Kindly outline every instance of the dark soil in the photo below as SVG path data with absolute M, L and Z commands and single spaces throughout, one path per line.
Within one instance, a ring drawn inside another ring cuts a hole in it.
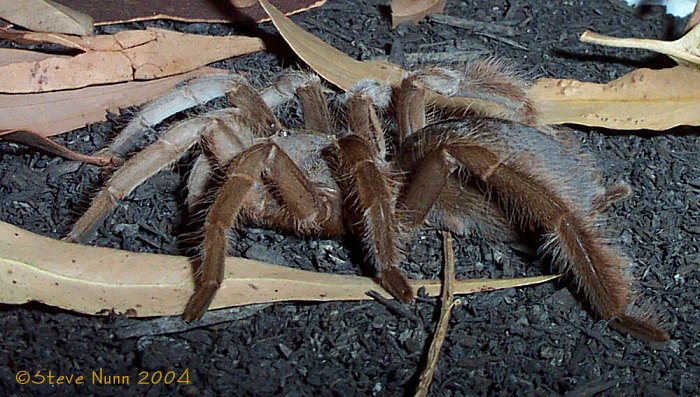
M 567 289 L 551 283 L 534 287 L 466 296 L 454 312 L 430 395 L 700 396 L 700 244 L 699 209 L 700 159 L 697 128 L 679 128 L 667 133 L 587 130 L 570 132 L 597 157 L 603 174 L 610 179 L 624 179 L 633 187 L 634 197 L 611 208 L 612 231 L 633 263 L 640 291 L 664 315 L 673 340 L 665 345 L 651 345 L 615 332 L 591 318 Z M 179 319 L 134 320 L 120 316 L 87 317 L 37 304 L 0 307 L 0 395 L 184 395 L 389 396 L 412 394 L 436 320 L 435 300 L 423 299 L 397 311 L 377 302 L 308 304 L 289 303 L 235 310 L 207 318 L 197 327 L 182 331 Z M 670 65 L 662 57 L 641 51 L 602 48 L 577 42 L 584 28 L 616 36 L 671 38 L 684 25 L 652 7 L 636 12 L 616 0 L 550 2 L 508 1 L 449 1 L 445 14 L 490 23 L 489 36 L 432 22 L 390 30 L 386 1 L 330 1 L 322 7 L 293 17 L 298 24 L 357 59 L 385 58 L 408 66 L 419 52 L 451 57 L 470 51 L 509 60 L 531 75 L 607 81 L 638 67 L 661 67 Z M 56 239 L 66 234 L 98 182 L 99 170 L 4 142 L 0 146 L 0 219 Z M 142 252 L 178 253 L 178 234 L 183 231 L 184 205 L 182 194 L 187 163 L 157 175 L 139 188 L 104 222 L 92 244 Z M 316 271 L 360 273 L 345 242 L 332 240 L 303 240 L 256 228 L 234 233 L 233 254 Z M 456 238 L 457 271 L 459 277 L 511 277 L 540 274 L 544 271 L 533 257 L 503 245 L 474 238 Z M 413 277 L 437 278 L 440 270 L 442 248 L 437 232 L 428 230 L 417 236 L 402 267 Z M 217 64 L 248 73 L 253 81 L 262 82 L 299 61 L 279 42 L 278 49 Z M 108 121 L 56 138 L 76 150 L 89 153 L 105 145 L 108 137 L 124 125 L 134 108 Z M 58 375 L 85 375 L 85 386 L 17 385 L 14 374 L 22 370 Z M 181 372 L 188 370 L 190 384 L 145 386 L 136 384 L 141 371 Z M 221 35 L 236 32 L 226 25 L 150 23 L 184 31 Z M 131 377 L 129 386 L 92 385 L 89 374 L 102 369 L 105 374 Z M 269 23 L 251 33 L 275 34 Z

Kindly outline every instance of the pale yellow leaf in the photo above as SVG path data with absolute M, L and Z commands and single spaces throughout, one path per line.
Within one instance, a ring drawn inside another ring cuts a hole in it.
M 156 80 L 87 87 L 75 90 L 30 94 L 0 94 L 0 129 L 12 130 L 17 129 L 27 129 L 45 136 L 51 136 L 84 127 L 85 125 L 106 120 L 107 111 L 118 113 L 120 108 L 140 104 L 156 98 L 172 89 L 180 82 L 206 74 L 217 73 L 226 73 L 228 71 L 205 67 L 187 73 Z
M 265 47 L 261 39 L 241 36 L 209 36 L 180 33 L 161 29 L 150 29 L 134 31 L 125 31 L 112 35 L 85 37 L 72 37 L 67 35 L 30 33 L 26 34 L 10 33 L 0 34 L 18 41 L 37 43 L 51 43 L 85 51 L 73 57 L 53 57 L 42 60 L 16 63 L 0 66 L 0 93 L 26 93 L 45 92 L 136 80 L 146 80 L 174 75 L 187 72 L 212 62 L 260 50 Z
M 632 38 L 617 38 L 604 35 L 589 31 L 585 31 L 579 39 L 583 42 L 613 47 L 626 48 L 646 49 L 664 54 L 670 57 L 680 64 L 689 66 L 700 67 L 700 25 L 696 25 L 682 37 L 674 41 L 665 41 L 648 39 Z
M 19 304 L 34 301 L 86 314 L 128 313 L 137 316 L 179 315 L 183 309 L 194 288 L 190 263 L 187 257 L 138 253 L 66 243 L 34 234 L 4 222 L 0 223 L 0 304 Z M 216 308 L 268 302 L 303 301 L 365 300 L 367 290 L 380 288 L 370 279 L 363 277 L 315 273 L 238 258 L 227 258 L 225 279 L 211 307 Z M 558 276 L 542 276 L 512 280 L 477 280 L 457 281 L 454 285 L 455 293 L 462 294 L 535 284 L 551 280 Z M 439 281 L 412 281 L 413 288 L 425 286 L 429 295 L 436 295 L 441 287 Z
M 392 29 L 396 27 L 400 24 L 408 21 L 417 22 L 429 15 L 434 14 L 442 13 L 446 4 L 446 0 L 391 0 Z
M 93 19 L 87 14 L 77 11 L 58 3 L 48 0 L 5 0 L 0 2 L 0 18 L 4 19 L 15 24 L 34 31 L 43 32 L 51 32 L 78 35 L 87 35 L 92 33 L 93 27 Z
M 342 89 L 346 90 L 361 79 L 371 79 L 384 83 L 394 84 L 399 82 L 404 72 L 399 66 L 389 63 L 373 61 L 359 61 L 355 60 L 294 24 L 291 20 L 266 0 L 259 0 L 260 4 L 270 17 L 273 23 L 285 40 L 298 56 L 317 73 L 328 81 Z
M 681 125 L 700 126 L 700 70 L 683 66 L 678 66 L 673 68 L 657 70 L 645 69 L 638 69 L 606 84 L 601 84 L 561 79 L 543 79 L 536 82 L 529 91 L 531 98 L 541 104 L 543 122 L 549 124 L 560 124 L 567 123 L 627 130 L 647 129 L 654 130 L 664 130 Z

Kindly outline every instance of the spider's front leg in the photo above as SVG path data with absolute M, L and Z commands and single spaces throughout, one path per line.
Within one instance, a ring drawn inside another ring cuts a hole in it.
M 350 218 L 351 229 L 360 235 L 376 271 L 380 285 L 392 295 L 403 302 L 413 301 L 414 293 L 407 280 L 397 266 L 401 259 L 399 227 L 395 209 L 398 185 L 392 178 L 392 173 L 389 165 L 384 159 L 384 138 L 373 103 L 381 107 L 387 107 L 390 94 L 389 89 L 367 81 L 358 84 L 349 91 L 347 103 L 349 123 L 351 134 L 338 140 L 335 155 L 337 160 L 336 171 L 341 187 L 348 195 L 346 202 L 352 205 L 350 214 L 359 214 L 359 219 Z
M 198 105 L 203 104 L 215 98 L 228 94 L 232 97 L 238 96 L 238 91 L 251 88 L 244 78 L 235 74 L 215 74 L 217 75 L 204 76 L 188 81 L 169 93 L 146 105 L 127 125 L 114 139 L 109 146 L 99 152 L 119 157 L 123 157 L 130 152 L 142 137 L 145 131 L 159 124 L 168 117 Z
M 93 233 L 99 224 L 111 211 L 117 202 L 125 198 L 138 186 L 146 180 L 176 161 L 198 142 L 201 136 L 211 131 L 219 129 L 224 125 L 240 121 L 240 115 L 237 109 L 226 109 L 213 112 L 205 116 L 184 121 L 171 128 L 162 135 L 160 139 L 128 160 L 124 165 L 115 172 L 93 199 L 90 206 L 74 225 L 64 240 L 71 242 L 85 242 Z
M 218 186 L 213 201 L 207 210 L 202 229 L 202 241 L 200 245 L 200 263 L 196 273 L 196 288 L 183 313 L 183 320 L 191 321 L 201 318 L 210 305 L 223 280 L 225 260 L 228 245 L 227 232 L 238 225 L 246 206 L 265 207 L 265 200 L 277 201 L 276 213 L 263 212 L 256 214 L 266 219 L 257 219 L 283 229 L 294 230 L 301 234 L 320 232 L 335 235 L 341 232 L 337 221 L 340 217 L 327 195 L 311 183 L 303 171 L 280 145 L 284 145 L 292 151 L 320 150 L 319 142 L 327 142 L 324 138 L 311 135 L 273 136 L 244 150 L 240 150 L 239 135 L 233 131 L 218 130 L 204 137 L 205 155 L 198 158 L 188 183 L 190 190 L 189 203 L 196 203 L 205 191 L 204 177 L 216 168 L 223 169 L 224 182 Z M 263 103 L 261 109 L 278 106 L 298 96 L 302 104 L 306 128 L 318 133 L 331 126 L 327 104 L 323 97 L 319 77 L 306 73 L 292 72 L 284 75 L 272 86 L 263 91 L 260 97 Z M 274 190 L 273 196 L 267 188 Z
M 183 313 L 183 320 L 191 321 L 201 318 L 211 303 L 223 280 L 225 259 L 228 245 L 227 235 L 230 229 L 237 226 L 248 195 L 255 191 L 255 185 L 264 185 L 263 176 L 274 185 L 279 201 L 284 205 L 286 212 L 300 228 L 307 230 L 317 228 L 328 218 L 328 210 L 322 196 L 311 184 L 288 155 L 275 142 L 269 141 L 252 146 L 234 158 L 225 171 L 225 182 L 219 187 L 214 200 L 207 212 L 202 230 L 201 261 L 196 274 L 197 286 Z

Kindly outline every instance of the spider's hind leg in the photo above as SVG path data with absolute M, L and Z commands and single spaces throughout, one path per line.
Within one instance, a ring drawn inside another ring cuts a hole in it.
M 538 112 L 534 103 L 528 98 L 526 84 L 503 63 L 492 60 L 477 60 L 466 64 L 462 68 L 426 67 L 407 74 L 398 89 L 396 108 L 400 136 L 402 141 L 426 124 L 426 110 L 432 104 L 428 103 L 427 92 L 431 91 L 448 98 L 462 98 L 474 101 L 470 109 L 462 109 L 456 113 L 447 113 L 459 116 L 466 111 L 474 112 L 485 116 L 496 117 L 520 122 L 529 125 L 538 125 Z
M 606 187 L 604 192 L 593 199 L 593 210 L 599 213 L 605 211 L 608 207 L 614 203 L 628 198 L 631 194 L 631 188 L 627 183 L 619 181 L 612 185 Z

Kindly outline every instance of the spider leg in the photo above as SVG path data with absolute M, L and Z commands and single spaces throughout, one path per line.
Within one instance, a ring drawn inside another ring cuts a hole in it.
M 348 109 L 348 124 L 349 130 L 372 143 L 373 152 L 379 159 L 385 159 L 386 155 L 386 144 L 385 135 L 376 108 L 383 109 L 388 108 L 391 97 L 391 87 L 369 80 L 362 80 L 349 89 L 346 95 L 345 102 Z
M 327 208 L 322 195 L 318 193 L 289 156 L 275 143 L 269 141 L 248 148 L 233 159 L 227 167 L 225 181 L 219 187 L 213 202 L 207 212 L 202 229 L 201 262 L 196 274 L 197 286 L 183 313 L 183 320 L 191 321 L 201 318 L 211 303 L 223 279 L 225 260 L 228 244 L 227 233 L 231 228 L 236 227 L 246 203 L 246 197 L 254 191 L 256 183 L 261 183 L 263 175 L 273 183 L 280 201 L 284 206 L 285 211 L 296 221 L 300 230 L 313 230 L 327 218 Z
M 607 209 L 611 204 L 628 198 L 631 194 L 631 188 L 625 182 L 618 182 L 610 186 L 606 187 L 604 192 L 596 197 L 593 202 L 593 207 L 596 212 L 600 213 Z
M 223 96 L 228 92 L 234 91 L 239 87 L 247 85 L 246 80 L 236 74 L 202 76 L 194 79 L 154 101 L 146 105 L 114 139 L 110 146 L 100 151 L 122 157 L 132 150 L 142 136 L 144 131 L 158 124 L 167 118 L 182 111 L 207 102 L 215 98 Z
M 188 194 L 186 199 L 186 203 L 191 214 L 196 206 L 202 202 L 202 198 L 204 197 L 211 177 L 214 169 L 210 161 L 205 154 L 200 154 L 195 160 L 188 176 L 187 182 Z
M 315 75 L 310 75 L 307 79 L 305 84 L 302 84 L 297 88 L 296 93 L 300 100 L 304 117 L 304 129 L 307 131 L 320 134 L 329 134 L 335 131 L 327 102 L 323 93 L 320 78 Z
M 429 90 L 447 97 L 469 98 L 478 101 L 497 105 L 500 109 L 499 117 L 510 120 L 517 121 L 527 125 L 536 125 L 538 113 L 536 107 L 527 96 L 526 86 L 516 75 L 500 62 L 485 60 L 479 60 L 465 64 L 460 70 L 434 67 L 425 68 L 409 73 L 403 80 L 398 89 L 396 108 L 400 140 L 402 141 L 426 124 L 426 91 Z
M 355 209 L 352 213 L 361 214 L 360 219 L 353 223 L 355 227 L 359 227 L 359 233 L 377 273 L 378 280 L 384 289 L 403 302 L 411 302 L 415 296 L 406 278 L 397 267 L 402 255 L 399 248 L 400 236 L 395 210 L 398 187 L 392 180 L 389 166 L 380 155 L 375 139 L 384 139 L 372 102 L 376 97 L 376 93 L 368 92 L 377 87 L 359 87 L 351 90 L 347 101 L 348 115 L 352 133 L 338 140 L 336 145 L 337 167 L 336 171 L 339 175 L 339 181 L 348 195 L 349 200 L 354 200 Z
M 667 340 L 669 335 L 647 316 L 633 317 L 628 310 L 632 300 L 631 282 L 625 275 L 626 261 L 606 242 L 596 224 L 601 205 L 626 194 L 623 188 L 615 187 L 603 194 L 591 171 L 583 167 L 583 162 L 553 139 L 532 128 L 510 122 L 487 119 L 475 122 L 467 119 L 463 121 L 451 121 L 429 125 L 409 137 L 400 154 L 400 162 L 417 165 L 417 170 L 402 199 L 405 206 L 413 210 L 412 225 L 418 224 L 425 216 L 450 175 L 456 171 L 464 172 L 489 187 L 515 223 L 530 231 L 543 231 L 548 238 L 541 251 L 553 255 L 555 265 L 572 276 L 593 310 L 602 318 L 611 321 L 611 326 L 648 340 Z
M 294 75 L 286 73 L 271 86 L 264 90 L 262 95 L 258 95 L 254 88 L 241 76 L 234 74 L 209 75 L 193 79 L 176 89 L 145 106 L 114 139 L 110 146 L 100 151 L 100 153 L 123 157 L 134 148 L 146 130 L 157 125 L 170 116 L 217 98 L 226 95 L 231 103 L 247 114 L 262 121 L 259 125 L 269 127 L 261 131 L 261 136 L 270 135 L 279 129 L 274 117 L 269 109 L 279 106 L 292 100 L 297 87 L 308 84 L 311 75 L 298 73 Z
M 361 214 L 361 218 L 352 226 L 358 226 L 361 237 L 376 271 L 379 283 L 392 295 L 405 303 L 413 300 L 414 294 L 406 278 L 397 267 L 402 257 L 399 247 L 400 237 L 395 209 L 398 186 L 391 180 L 387 164 L 375 155 L 372 144 L 366 139 L 354 133 L 338 140 L 337 147 L 339 182 L 347 184 L 342 188 L 348 193 L 348 199 L 355 200 L 355 212 Z
M 220 128 L 221 124 L 237 123 L 237 109 L 228 109 L 214 112 L 202 117 L 183 121 L 177 124 L 164 133 L 160 139 L 128 160 L 124 165 L 115 172 L 93 199 L 90 206 L 74 225 L 64 241 L 81 242 L 86 240 L 94 231 L 97 226 L 110 212 L 116 203 L 126 197 L 138 186 L 153 175 L 167 167 L 178 159 L 199 141 L 201 135 L 207 131 Z

